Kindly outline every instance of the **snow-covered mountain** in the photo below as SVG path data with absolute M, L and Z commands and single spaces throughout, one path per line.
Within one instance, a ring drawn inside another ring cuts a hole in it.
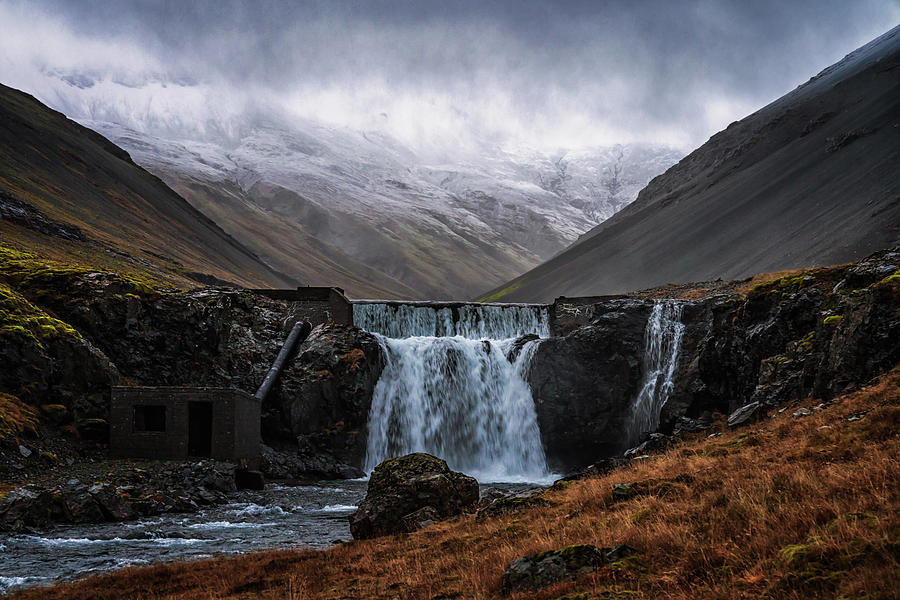
M 259 105 L 222 108 L 212 105 L 202 85 L 189 81 L 95 79 L 91 75 L 46 71 L 46 88 L 34 91 L 39 98 L 129 151 L 136 162 L 158 176 L 274 268 L 312 285 L 340 285 L 356 296 L 388 296 L 467 299 L 529 269 L 560 252 L 581 235 L 632 201 L 649 180 L 679 160 L 681 153 L 665 146 L 620 145 L 547 153 L 505 141 L 480 140 L 452 152 L 415 147 L 389 135 L 388 114 L 373 120 L 372 128 L 357 130 L 286 116 L 280 111 L 259 109 Z

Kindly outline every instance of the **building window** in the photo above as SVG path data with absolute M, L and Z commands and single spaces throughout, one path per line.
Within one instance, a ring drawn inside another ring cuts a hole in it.
M 134 417 L 133 419 L 134 431 L 139 432 L 166 432 L 166 407 L 161 405 L 136 405 L 134 408 Z

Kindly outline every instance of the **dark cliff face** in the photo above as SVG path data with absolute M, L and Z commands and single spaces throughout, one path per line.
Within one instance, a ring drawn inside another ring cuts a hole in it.
M 297 438 L 304 452 L 325 452 L 350 465 L 361 466 L 365 459 L 368 417 L 374 390 L 385 364 L 384 354 L 375 336 L 355 327 L 339 325 L 323 325 L 314 329 L 280 379 L 277 392 L 278 415 L 264 423 L 264 430 L 270 438 Z
M 878 252 L 853 266 L 810 269 L 752 288 L 746 295 L 724 294 L 683 301 L 684 332 L 671 395 L 662 409 L 660 431 L 671 432 L 680 416 L 695 418 L 715 412 L 726 414 L 757 400 L 766 408 L 808 396 L 826 399 L 863 384 L 900 363 L 900 248 Z M 542 436 L 552 467 L 565 471 L 584 466 L 602 457 L 618 454 L 625 448 L 628 413 L 641 385 L 646 326 L 652 300 L 613 298 L 579 306 L 579 315 L 590 315 L 588 322 L 567 335 L 544 340 L 535 356 L 529 380 L 533 390 Z
M 110 385 L 118 381 L 140 385 L 235 386 L 252 392 L 262 380 L 291 325 L 292 304 L 237 290 L 155 291 L 140 283 L 109 273 L 58 270 L 10 276 L 16 288 L 2 287 L 0 333 L 0 389 L 45 410 L 47 419 L 63 426 L 108 417 Z M 726 414 L 752 401 L 769 407 L 807 396 L 827 398 L 863 384 L 900 363 L 900 248 L 879 252 L 854 265 L 806 270 L 758 286 L 745 293 L 711 293 L 683 302 L 681 321 L 685 327 L 672 390 L 662 411 L 660 430 L 671 431 L 683 416 L 695 418 L 714 412 Z M 631 407 L 642 383 L 646 326 L 654 304 L 651 292 L 632 296 L 571 301 L 578 313 L 555 329 L 570 332 L 543 340 L 534 357 L 528 379 L 533 391 L 542 438 L 552 469 L 567 471 L 625 450 Z M 365 454 L 367 422 L 373 392 L 385 363 L 377 338 L 353 326 L 318 327 L 298 350 L 263 407 L 264 441 L 309 457 L 329 456 L 342 463 L 359 466 Z
M 863 384 L 873 377 L 894 367 L 900 360 L 900 278 L 896 274 L 900 266 L 900 248 L 878 252 L 857 264 L 846 267 L 812 269 L 759 286 L 740 299 L 716 298 L 699 303 L 693 310 L 694 351 L 686 353 L 680 365 L 675 392 L 664 412 L 664 422 L 670 422 L 681 413 L 695 416 L 702 410 L 732 411 L 754 400 L 772 406 L 798 398 L 810 396 L 826 399 Z
M 253 393 L 260 384 L 293 323 L 294 305 L 242 290 L 215 289 L 155 291 L 140 283 L 109 273 L 60 270 L 20 280 L 14 290 L 3 287 L 0 326 L 0 391 L 15 395 L 33 406 L 52 406 L 53 420 L 63 426 L 108 419 L 111 385 L 206 386 L 236 387 Z M 298 436 L 307 438 L 301 446 L 311 453 L 327 453 L 342 463 L 361 464 L 365 446 L 365 426 L 372 390 L 384 363 L 375 337 L 353 327 L 334 326 L 316 329 L 307 342 L 300 347 L 262 407 L 264 442 L 296 451 Z
M 583 326 L 564 337 L 552 337 L 542 342 L 534 356 L 528 378 L 533 393 L 541 435 L 551 470 L 564 470 L 591 463 L 597 457 L 615 454 L 621 451 L 622 432 L 626 426 L 631 402 L 636 395 L 641 378 L 641 363 L 644 347 L 644 330 L 651 307 L 651 303 L 627 299 L 595 304 L 592 308 L 594 317 L 590 325 Z

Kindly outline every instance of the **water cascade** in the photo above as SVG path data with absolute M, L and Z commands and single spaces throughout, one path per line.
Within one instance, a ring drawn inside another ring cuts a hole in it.
M 628 430 L 629 443 L 638 443 L 648 432 L 655 432 L 659 425 L 661 410 L 667 401 L 674 384 L 674 376 L 685 326 L 681 321 L 683 306 L 676 301 L 658 301 L 654 305 L 645 330 L 645 348 L 643 362 L 643 379 L 639 393 L 632 406 L 632 416 Z
M 414 336 L 427 336 L 438 337 L 461 336 L 474 339 L 508 339 L 530 334 L 537 334 L 542 337 L 549 337 L 549 317 L 547 305 L 462 304 L 406 303 L 382 303 L 361 301 L 354 303 L 353 318 L 355 325 L 367 331 L 391 338 L 404 338 Z
M 366 303 L 354 305 L 354 322 L 377 335 L 388 360 L 374 391 L 369 420 L 366 470 L 370 472 L 381 460 L 420 450 L 446 459 L 451 468 L 471 474 L 481 481 L 541 481 L 548 476 L 532 395 L 525 377 L 540 340 L 536 339 L 516 346 L 515 339 L 526 334 L 548 335 L 547 309 L 539 306 L 462 305 L 447 306 Z

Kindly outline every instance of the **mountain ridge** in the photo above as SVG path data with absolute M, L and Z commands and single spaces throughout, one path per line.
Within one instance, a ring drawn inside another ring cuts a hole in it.
M 276 272 L 153 175 L 135 164 L 128 153 L 95 131 L 82 126 L 28 94 L 0 84 L 0 187 L 5 193 L 7 211 L 24 213 L 28 218 L 16 222 L 4 219 L 2 229 L 5 241 L 24 241 L 29 250 L 36 250 L 70 258 L 104 256 L 104 261 L 152 272 L 162 280 L 186 286 L 211 281 L 249 286 L 280 287 L 296 285 L 292 279 Z M 29 220 L 38 218 L 79 233 L 64 239 L 29 227 Z
M 559 256 L 481 296 L 510 301 L 548 301 L 559 295 L 600 295 L 690 280 L 734 279 L 760 272 L 845 262 L 897 243 L 900 220 L 900 178 L 894 166 L 900 162 L 900 67 L 900 28 L 895 28 L 825 70 L 805 84 L 711 137 L 709 141 L 652 181 L 639 194 L 636 201 L 586 234 Z

